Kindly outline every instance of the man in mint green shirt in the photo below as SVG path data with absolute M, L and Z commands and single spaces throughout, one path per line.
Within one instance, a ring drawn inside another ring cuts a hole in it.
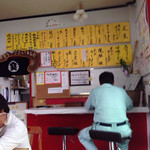
M 129 96 L 127 94 L 125 90 L 119 87 L 114 86 L 114 75 L 110 72 L 103 72 L 99 77 L 100 86 L 92 90 L 85 104 L 86 110 L 90 110 L 94 109 L 94 114 L 93 125 L 89 127 L 85 128 L 80 131 L 78 136 L 79 140 L 87 150 L 98 150 L 94 143 L 90 137 L 89 132 L 90 129 L 96 130 L 107 131 L 118 132 L 120 133 L 122 137 L 131 137 L 131 133 L 130 124 L 128 119 L 126 113 L 127 110 L 131 110 L 133 107 L 133 103 Z M 117 143 L 118 150 L 119 149 L 124 150 L 128 150 L 128 145 L 130 140 L 127 140 L 123 143 Z

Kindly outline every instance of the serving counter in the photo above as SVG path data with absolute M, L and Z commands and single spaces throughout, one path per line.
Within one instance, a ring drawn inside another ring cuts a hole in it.
M 43 135 L 43 139 L 42 137 L 43 142 L 42 147 L 43 145 L 43 150 L 53 149 L 52 150 L 62 149 L 62 136 L 54 136 L 48 135 L 47 128 L 50 127 L 74 127 L 80 129 L 82 129 L 86 127 L 91 125 L 93 121 L 93 111 L 88 111 L 83 107 L 52 107 L 48 108 L 36 108 L 26 109 L 25 112 L 27 115 L 27 124 L 31 126 L 40 126 L 42 127 Z M 128 112 L 127 115 L 131 124 L 131 128 L 133 132 L 132 138 L 129 146 L 129 150 L 147 150 L 148 148 L 147 126 L 147 114 L 150 110 L 146 107 L 134 107 L 133 110 Z M 67 136 L 67 143 L 68 149 L 73 150 L 84 150 L 84 148 L 80 143 L 76 134 L 73 136 Z M 99 149 L 103 149 L 108 150 L 108 142 L 100 141 L 95 141 L 96 144 Z M 33 150 L 37 150 L 37 145 L 35 142 L 33 149 Z
M 88 111 L 84 108 L 86 107 L 52 107 L 48 108 L 34 108 L 26 109 L 25 112 L 27 114 L 41 115 L 48 114 L 93 114 L 93 111 Z M 147 107 L 134 107 L 132 110 L 127 112 L 128 113 L 147 113 L 149 112 L 149 108 Z

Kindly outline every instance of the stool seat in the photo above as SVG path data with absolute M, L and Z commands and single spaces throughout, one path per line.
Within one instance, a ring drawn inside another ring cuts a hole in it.
M 78 129 L 71 127 L 48 127 L 48 134 L 53 135 L 75 135 L 78 131 L 79 133 L 79 129 Z
M 128 139 L 130 139 L 130 137 L 126 137 L 122 138 L 120 133 L 116 132 L 101 131 L 97 130 L 89 130 L 90 137 L 93 139 L 101 140 L 108 141 L 109 141 L 109 148 L 113 150 L 114 150 L 114 143 L 113 142 L 121 143 Z M 110 141 L 111 143 L 111 148 L 110 145 Z
M 63 144 L 63 150 L 67 150 L 67 140 L 66 136 L 69 135 L 75 135 L 78 131 L 79 133 L 79 129 L 72 127 L 48 127 L 48 134 L 51 135 L 62 135 L 63 137 L 63 141 L 62 146 Z

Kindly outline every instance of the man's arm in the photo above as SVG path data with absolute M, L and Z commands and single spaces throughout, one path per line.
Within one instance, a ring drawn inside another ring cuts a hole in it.
M 131 98 L 129 97 L 127 93 L 126 94 L 126 102 L 127 110 L 130 111 L 133 107 L 133 102 Z
M 94 93 L 93 90 L 92 90 L 85 104 L 85 108 L 88 110 L 93 110 L 94 108 L 93 102 L 95 99 Z

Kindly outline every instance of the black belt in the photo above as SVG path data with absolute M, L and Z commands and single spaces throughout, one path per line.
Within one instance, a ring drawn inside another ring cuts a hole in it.
M 104 126 L 111 127 L 113 125 L 108 123 L 97 122 L 96 124 L 98 124 Z M 116 123 L 116 126 L 121 126 L 126 124 L 126 121 L 118 123 Z

